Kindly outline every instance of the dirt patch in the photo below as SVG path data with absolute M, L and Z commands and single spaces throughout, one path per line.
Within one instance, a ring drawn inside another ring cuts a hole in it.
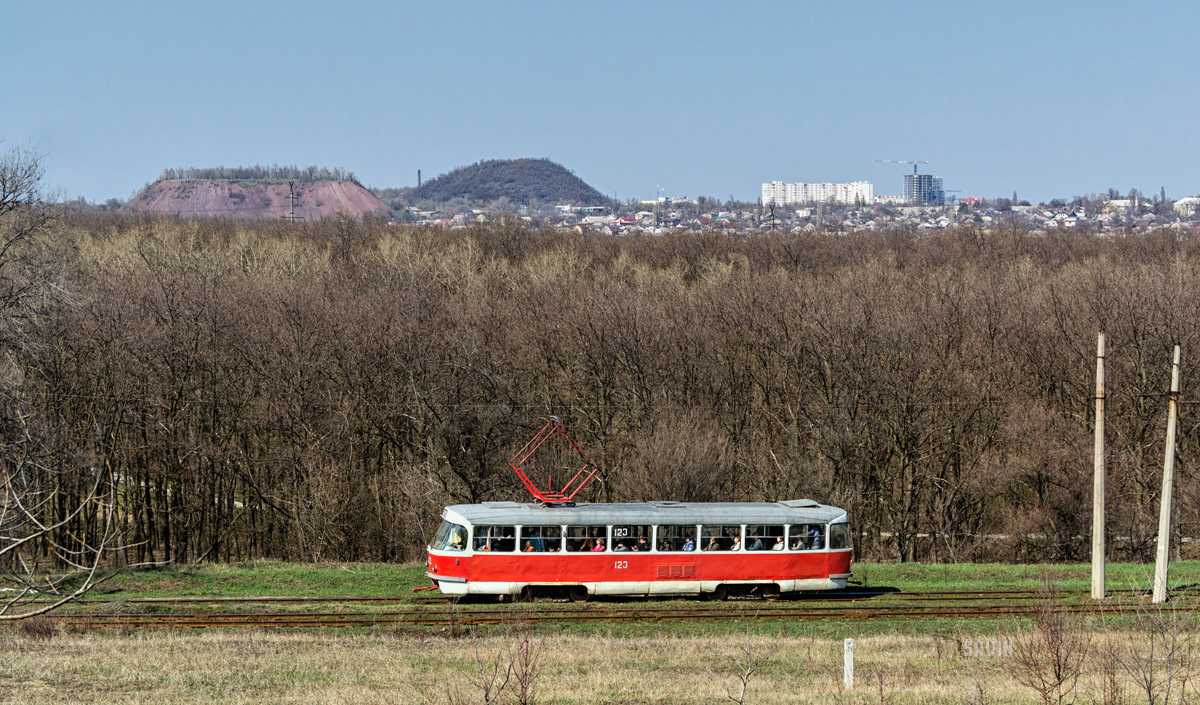
M 245 219 L 285 219 L 294 215 L 297 219 L 316 220 L 342 215 L 358 218 L 387 209 L 386 205 L 359 184 L 346 181 L 326 181 L 295 183 L 294 188 L 294 212 L 289 184 L 244 184 L 210 180 L 188 180 L 184 181 L 159 181 L 150 185 L 127 203 L 124 209 L 136 212 L 166 213 L 184 217 L 203 216 Z

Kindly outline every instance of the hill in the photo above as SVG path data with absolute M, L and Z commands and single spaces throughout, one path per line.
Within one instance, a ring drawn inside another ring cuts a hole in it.
M 459 197 L 474 202 L 492 202 L 503 197 L 516 204 L 545 203 L 571 203 L 579 205 L 608 205 L 612 201 L 563 166 L 546 159 L 485 160 L 469 166 L 458 168 L 431 180 L 411 192 L 411 199 L 445 202 Z
M 123 211 L 167 213 L 182 216 L 208 216 L 247 219 L 257 218 L 276 219 L 285 217 L 291 212 L 290 187 L 285 181 L 280 183 L 208 179 L 160 180 L 148 185 L 123 207 Z M 360 184 L 350 181 L 301 181 L 294 184 L 295 202 L 295 217 L 307 220 L 317 220 L 338 215 L 360 218 L 376 211 L 387 211 L 388 207 Z

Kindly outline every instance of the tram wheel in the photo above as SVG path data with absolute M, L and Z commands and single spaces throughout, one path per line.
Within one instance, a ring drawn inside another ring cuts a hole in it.
M 709 601 L 722 601 L 726 599 L 727 595 L 727 589 L 724 584 L 720 584 L 711 592 L 702 593 L 702 599 Z
M 512 596 L 514 602 L 531 602 L 534 600 L 535 594 L 533 587 L 529 586 L 524 586 L 518 594 Z
M 580 603 L 588 601 L 590 595 L 586 587 L 582 586 L 573 586 L 568 589 L 568 597 L 571 602 Z
M 761 593 L 764 600 L 771 601 L 775 601 L 779 599 L 781 594 L 780 588 L 775 584 L 763 586 Z

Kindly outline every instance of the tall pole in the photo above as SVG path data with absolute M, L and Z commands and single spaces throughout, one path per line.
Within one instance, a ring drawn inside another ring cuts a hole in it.
M 1102 600 L 1105 596 L 1105 561 L 1106 557 L 1105 524 L 1105 473 L 1104 413 L 1105 393 L 1105 332 L 1099 332 L 1098 339 L 1096 366 L 1095 420 L 1092 550 L 1091 598 Z
M 1176 345 L 1174 349 L 1171 389 L 1169 399 L 1169 407 L 1164 468 L 1157 547 L 1156 568 L 1152 602 L 1158 604 L 1165 602 L 1167 598 L 1167 586 L 1173 485 L 1174 459 L 1179 392 L 1180 346 Z

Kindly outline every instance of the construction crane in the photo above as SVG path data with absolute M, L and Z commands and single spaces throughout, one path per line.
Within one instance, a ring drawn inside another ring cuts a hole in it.
M 917 174 L 918 164 L 927 164 L 930 162 L 924 161 L 902 160 L 884 160 L 876 159 L 875 162 L 884 163 L 888 163 L 913 164 L 913 173 Z

